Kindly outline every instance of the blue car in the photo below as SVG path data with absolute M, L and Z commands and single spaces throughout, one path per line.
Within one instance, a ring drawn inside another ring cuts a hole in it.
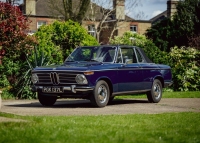
M 94 106 L 99 107 L 104 107 L 110 102 L 118 95 L 147 93 L 148 102 L 157 103 L 161 100 L 162 96 L 162 88 L 172 85 L 172 77 L 171 70 L 170 66 L 159 64 L 152 63 L 141 48 L 133 46 L 126 46 L 105 45 L 101 46 L 85 46 L 76 48 L 68 57 L 62 65 L 53 65 L 41 67 L 36 67 L 32 72 L 32 83 L 33 81 L 32 91 L 37 92 L 40 103 L 45 106 L 51 106 L 55 103 L 58 98 L 80 98 L 89 99 Z

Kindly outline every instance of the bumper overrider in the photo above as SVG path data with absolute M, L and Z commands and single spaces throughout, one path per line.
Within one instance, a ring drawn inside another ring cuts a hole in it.
M 74 93 L 81 92 L 86 92 L 93 91 L 94 87 L 80 86 L 73 85 L 69 86 L 63 86 L 61 87 L 65 93 L 65 91 L 66 91 Z M 31 88 L 32 91 L 35 92 L 41 91 L 45 89 L 44 88 L 47 86 L 39 86 L 33 85 Z M 56 93 L 54 92 L 48 92 L 51 93 Z M 57 93 L 59 93 L 58 91 Z

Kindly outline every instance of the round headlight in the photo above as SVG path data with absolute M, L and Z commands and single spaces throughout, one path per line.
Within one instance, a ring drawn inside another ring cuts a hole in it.
M 31 79 L 34 84 L 38 82 L 38 78 L 37 74 L 32 74 L 32 75 Z
M 76 77 L 76 82 L 79 84 L 87 84 L 88 82 L 85 76 L 81 74 L 78 74 Z

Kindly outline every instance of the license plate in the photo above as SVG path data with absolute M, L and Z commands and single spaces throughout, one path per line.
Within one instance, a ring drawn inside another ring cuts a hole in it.
M 63 93 L 64 91 L 62 87 L 43 87 L 42 91 L 45 93 Z

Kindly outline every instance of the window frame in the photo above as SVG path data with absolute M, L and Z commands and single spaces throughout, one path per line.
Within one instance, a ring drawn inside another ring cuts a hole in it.
M 37 21 L 37 29 L 38 29 L 43 25 L 47 25 L 47 21 L 41 20 Z M 41 24 L 39 24 L 39 22 L 43 23 Z
M 134 33 L 138 33 L 138 25 L 131 25 L 130 27 L 130 31 Z M 132 29 L 133 29 L 133 30 L 132 31 Z M 134 31 L 134 29 L 135 29 L 135 30 Z
M 88 34 L 89 34 L 94 37 L 96 37 L 96 29 L 94 24 L 90 24 L 89 26 L 88 24 Z M 90 29 L 90 27 L 91 27 L 91 28 Z

